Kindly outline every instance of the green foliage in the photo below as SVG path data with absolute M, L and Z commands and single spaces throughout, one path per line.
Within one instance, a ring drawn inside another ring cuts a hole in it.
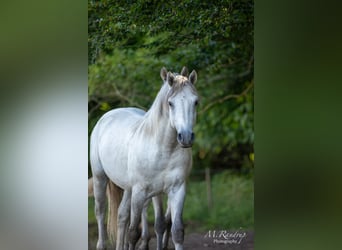
M 95 210 L 95 201 L 93 197 L 89 197 L 88 200 L 88 223 L 96 223 Z
M 196 69 L 199 78 L 196 86 L 201 97 L 201 102 L 198 112 L 198 122 L 195 129 L 196 141 L 194 148 L 194 167 L 212 166 L 214 161 L 221 167 L 228 167 L 232 164 L 239 168 L 246 164 L 252 167 L 253 163 L 249 156 L 253 151 L 254 134 L 253 129 L 253 24 L 253 0 L 231 0 L 209 1 L 190 0 L 180 1 L 142 1 L 111 1 L 107 0 L 95 1 L 88 0 L 89 20 L 89 36 L 88 40 L 89 60 L 89 133 L 102 114 L 110 109 L 122 106 L 135 106 L 148 109 L 162 84 L 159 74 L 160 68 L 164 65 L 169 71 L 179 72 L 184 64 L 189 70 Z

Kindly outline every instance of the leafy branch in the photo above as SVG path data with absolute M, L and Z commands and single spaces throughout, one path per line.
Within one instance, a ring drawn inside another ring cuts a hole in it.
M 212 102 L 208 104 L 202 109 L 199 111 L 198 115 L 200 115 L 204 113 L 215 105 L 217 104 L 221 104 L 223 102 L 233 98 L 237 99 L 238 98 L 242 96 L 245 96 L 253 86 L 254 85 L 254 81 L 252 80 L 250 84 L 247 86 L 245 90 L 244 90 L 239 94 L 230 94 L 223 97 Z

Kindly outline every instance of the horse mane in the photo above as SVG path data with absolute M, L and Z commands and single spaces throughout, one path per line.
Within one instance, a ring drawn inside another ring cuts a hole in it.
M 153 133 L 158 126 L 159 120 L 163 118 L 168 112 L 168 108 L 166 105 L 166 101 L 167 95 L 171 88 L 168 83 L 164 82 L 155 99 L 149 110 L 148 110 L 143 118 L 142 124 L 141 124 L 150 134 L 154 134 Z

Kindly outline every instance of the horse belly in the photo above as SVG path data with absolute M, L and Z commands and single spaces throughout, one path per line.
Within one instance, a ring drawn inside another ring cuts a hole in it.
M 109 179 L 122 188 L 125 189 L 130 187 L 127 173 L 128 145 L 136 124 L 142 116 L 143 112 L 135 113 L 135 109 L 118 109 L 113 111 L 101 122 L 102 124 L 101 133 L 99 137 L 98 146 L 99 157 L 104 171 L 109 178 Z
M 110 180 L 119 186 L 124 189 L 128 186 L 127 173 L 127 151 L 125 148 L 122 138 L 119 136 L 110 134 L 105 140 L 104 138 L 100 145 L 99 152 L 100 157 L 102 166 L 106 174 Z

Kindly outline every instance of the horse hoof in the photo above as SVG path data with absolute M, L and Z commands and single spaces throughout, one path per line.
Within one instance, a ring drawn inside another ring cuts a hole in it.
M 140 245 L 138 248 L 138 250 L 149 250 L 149 249 L 148 245 Z
M 105 247 L 103 243 L 101 242 L 97 242 L 96 249 L 97 250 L 105 250 Z

